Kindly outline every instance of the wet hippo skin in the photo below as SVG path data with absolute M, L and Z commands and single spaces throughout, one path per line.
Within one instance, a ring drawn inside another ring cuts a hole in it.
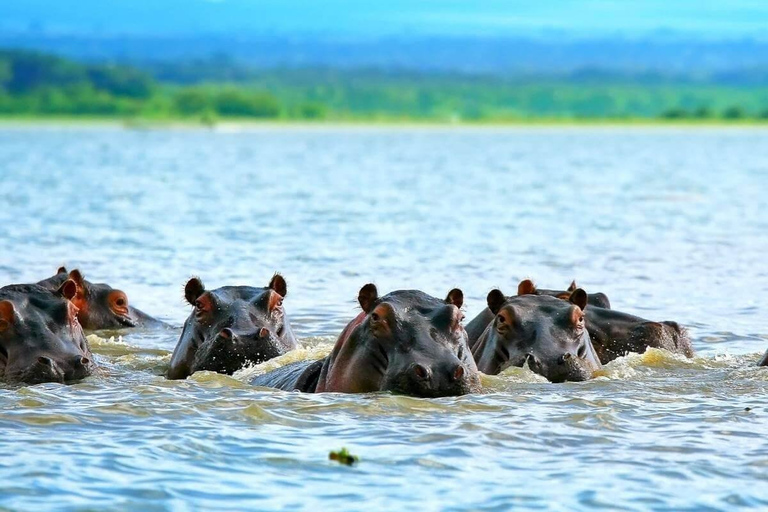
M 275 274 L 266 288 L 244 286 L 227 286 L 208 291 L 198 277 L 190 279 L 185 288 L 185 298 L 194 309 L 185 322 L 181 336 L 172 356 L 170 368 L 167 375 L 169 379 L 182 379 L 198 371 L 204 370 L 227 374 L 231 374 L 249 364 L 261 363 L 295 348 L 298 344 L 283 308 L 283 299 L 287 293 L 287 283 L 281 275 Z
M 359 292 L 358 301 L 363 311 L 344 328 L 330 355 L 321 360 L 295 363 L 257 377 L 251 383 L 255 385 L 307 392 L 328 392 L 361 393 L 384 391 L 421 397 L 432 397 L 462 395 L 480 390 L 479 376 L 467 344 L 467 335 L 461 324 L 463 316 L 460 310 L 463 302 L 463 293 L 457 289 L 451 290 L 445 300 L 441 300 L 416 290 L 399 290 L 380 297 L 374 284 L 366 284 Z
M 76 307 L 71 301 L 76 295 L 76 284 L 71 280 L 65 280 L 54 292 L 38 285 L 11 285 L 0 288 L 0 380 L 7 382 L 32 384 L 44 382 L 66 382 L 79 380 L 92 374 L 96 368 L 88 344 L 78 320 Z

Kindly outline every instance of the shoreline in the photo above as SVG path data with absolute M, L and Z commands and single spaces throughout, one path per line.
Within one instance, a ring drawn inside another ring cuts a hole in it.
M 459 121 L 409 120 L 332 120 L 316 121 L 271 119 L 267 120 L 239 119 L 228 120 L 212 123 L 205 123 L 195 119 L 134 119 L 78 117 L 0 117 L 0 129 L 47 128 L 51 129 L 68 128 L 101 128 L 135 130 L 206 130 L 223 132 L 268 129 L 291 129 L 312 130 L 357 128 L 362 129 L 459 129 L 517 129 L 526 128 L 535 129 L 558 128 L 655 128 L 720 129 L 741 128 L 768 129 L 768 120 L 745 119 L 741 120 L 714 120 L 708 121 L 648 119 L 604 119 L 586 120 L 564 119 L 543 119 L 475 122 Z

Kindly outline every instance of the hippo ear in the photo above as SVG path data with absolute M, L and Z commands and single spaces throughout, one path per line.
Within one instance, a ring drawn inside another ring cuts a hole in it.
M 15 315 L 15 309 L 13 303 L 7 300 L 2 300 L 4 301 L 0 301 L 0 332 L 8 328 L 12 324 L 14 323 Z
M 204 285 L 201 280 L 197 277 L 193 277 L 186 283 L 184 293 L 185 297 L 189 304 L 194 305 L 196 301 L 205 291 Z
M 506 297 L 500 289 L 495 289 L 488 293 L 487 300 L 488 307 L 494 315 L 498 314 L 498 313 L 502 306 L 506 301 Z
M 268 287 L 275 291 L 283 297 L 287 296 L 287 284 L 285 280 L 279 273 L 275 273 L 270 282 Z
M 60 286 L 55 293 L 60 296 L 70 301 L 74 299 L 77 294 L 78 288 L 77 284 L 71 279 L 66 279 Z
M 378 299 L 378 292 L 376 287 L 373 283 L 368 283 L 360 289 L 358 297 L 358 301 L 362 309 L 366 313 L 370 313 L 376 300 Z
M 57 275 L 63 273 L 67 273 L 67 270 L 65 266 L 61 266 L 57 269 L 56 273 Z
M 518 295 L 538 294 L 536 288 L 532 280 L 526 279 L 519 283 L 518 288 Z
M 75 269 L 70 272 L 68 277 L 76 283 L 79 288 L 83 288 L 85 279 L 81 272 L 77 269 Z
M 588 298 L 586 291 L 580 288 L 578 288 L 572 292 L 569 298 L 569 302 L 577 306 L 583 311 L 587 306 L 587 302 Z
M 457 288 L 453 288 L 448 294 L 445 300 L 446 304 L 452 304 L 461 310 L 463 303 L 464 298 L 462 290 Z
M 571 292 L 575 291 L 577 288 L 577 286 L 575 280 L 572 280 L 571 284 L 569 286 L 566 291 Z

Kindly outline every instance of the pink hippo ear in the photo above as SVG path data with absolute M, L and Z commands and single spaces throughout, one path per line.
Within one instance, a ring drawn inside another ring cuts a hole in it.
M 445 303 L 453 305 L 460 309 L 462 308 L 464 298 L 462 290 L 457 288 L 453 288 L 448 294 L 445 300 Z
M 376 287 L 373 283 L 368 283 L 360 289 L 358 297 L 358 301 L 362 309 L 366 313 L 370 313 L 372 309 L 374 304 L 378 298 L 378 292 Z
M 568 292 L 572 292 L 574 291 L 578 288 L 575 281 L 573 279 L 571 283 L 567 289 Z
M 268 287 L 284 297 L 287 295 L 287 284 L 285 280 L 279 273 L 275 273 L 270 282 Z
M 197 300 L 205 291 L 204 285 L 201 280 L 197 277 L 193 277 L 186 283 L 184 293 L 185 297 L 189 304 L 195 305 Z
M 487 305 L 490 310 L 494 315 L 498 314 L 498 313 L 502 306 L 506 301 L 506 297 L 501 290 L 495 289 L 488 293 L 487 300 Z
M 84 277 L 81 272 L 77 269 L 75 269 L 70 272 L 68 277 L 76 283 L 79 288 L 84 288 L 84 281 L 85 281 Z
M 78 285 L 71 279 L 66 279 L 56 291 L 55 293 L 60 296 L 70 301 L 71 301 L 76 297 L 78 289 Z
M 15 309 L 13 303 L 7 300 L 2 300 L 4 301 L 0 301 L 0 332 L 4 331 L 14 323 L 15 315 Z
M 572 292 L 568 300 L 573 304 L 577 306 L 583 311 L 587 306 L 588 297 L 586 291 L 580 288 L 578 288 Z
M 56 274 L 67 273 L 67 270 L 65 266 L 60 266 L 57 270 Z
M 519 283 L 518 288 L 518 295 L 537 294 L 536 288 L 532 280 L 526 279 Z

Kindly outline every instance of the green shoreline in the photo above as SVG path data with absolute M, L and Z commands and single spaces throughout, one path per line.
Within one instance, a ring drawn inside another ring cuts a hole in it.
M 598 119 L 546 118 L 470 121 L 466 120 L 448 121 L 429 119 L 328 119 L 318 120 L 230 118 L 221 121 L 209 122 L 188 118 L 129 118 L 94 116 L 0 116 L 0 127 L 47 126 L 99 126 L 132 129 L 224 129 L 270 127 L 398 127 L 451 128 L 536 127 L 641 127 L 740 128 L 748 127 L 768 128 L 768 120 L 750 118 L 734 120 L 715 119 L 701 120 L 682 119 L 626 118 L 610 118 Z

